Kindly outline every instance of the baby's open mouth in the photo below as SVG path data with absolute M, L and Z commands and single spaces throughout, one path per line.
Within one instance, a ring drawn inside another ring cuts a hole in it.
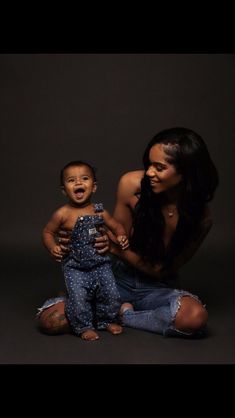
M 84 194 L 85 190 L 84 188 L 78 187 L 80 188 L 76 188 L 74 191 L 74 195 L 75 194 L 77 198 L 82 198 Z

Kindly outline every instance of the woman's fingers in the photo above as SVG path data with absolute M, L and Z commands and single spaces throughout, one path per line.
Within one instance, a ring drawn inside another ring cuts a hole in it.
M 70 243 L 71 232 L 69 231 L 59 230 L 58 233 L 58 242 L 60 246 L 61 244 L 65 246 Z
M 107 235 L 106 234 L 96 238 L 95 241 L 94 246 L 99 254 L 103 254 L 109 250 L 109 239 Z
M 70 231 L 60 230 L 58 232 L 59 237 L 63 238 L 63 237 L 67 238 L 65 237 L 69 238 L 71 234 L 71 232 Z
M 70 250 L 71 249 L 67 246 L 60 244 L 60 248 L 63 254 L 68 253 Z

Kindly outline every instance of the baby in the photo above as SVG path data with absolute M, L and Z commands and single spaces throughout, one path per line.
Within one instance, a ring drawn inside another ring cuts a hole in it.
M 95 329 L 105 329 L 114 334 L 122 333 L 122 327 L 117 323 L 120 304 L 120 299 L 111 267 L 111 261 L 108 255 L 101 255 L 97 253 L 93 245 L 95 237 L 100 236 L 99 227 L 106 227 L 111 230 L 118 244 L 124 251 L 129 245 L 125 230 L 103 207 L 102 203 L 91 203 L 91 198 L 97 189 L 97 184 L 95 170 L 91 165 L 82 161 L 71 161 L 61 171 L 61 186 L 63 194 L 67 196 L 68 203 L 56 210 L 43 230 L 43 242 L 45 246 L 52 255 L 61 255 L 62 265 L 68 296 L 65 308 L 65 312 L 74 333 L 85 340 L 97 340 L 99 336 Z M 70 252 L 63 259 L 60 246 L 56 243 L 56 236 L 60 229 L 71 231 Z

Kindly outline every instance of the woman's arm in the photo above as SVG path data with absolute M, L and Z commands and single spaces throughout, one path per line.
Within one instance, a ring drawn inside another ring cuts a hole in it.
M 162 277 L 161 272 L 162 274 L 163 265 L 159 263 L 153 266 L 149 263 L 147 261 L 143 261 L 141 257 L 136 253 L 130 249 L 129 248 L 124 251 L 123 251 L 116 245 L 112 242 L 111 241 L 110 248 L 110 252 L 131 265 L 137 269 L 147 274 L 148 275 L 160 280 Z
M 137 171 L 129 172 L 125 174 L 120 178 L 117 190 L 116 203 L 113 215 L 115 219 L 123 225 L 125 229 L 128 236 L 128 238 L 131 234 L 132 225 L 133 221 L 133 211 L 136 204 L 138 200 L 136 196 L 136 193 L 140 192 L 141 179 L 142 179 L 144 173 L 141 169 Z
M 123 175 L 120 180 L 118 185 L 116 205 L 115 207 L 114 214 L 115 219 L 121 223 L 125 228 L 125 229 L 130 237 L 132 226 L 133 218 L 133 214 L 132 212 L 138 200 L 135 194 L 140 191 L 141 180 L 144 174 L 144 170 L 139 170 L 137 171 L 129 172 Z M 123 251 L 112 241 L 112 237 L 110 234 L 110 252 L 115 255 L 122 259 L 141 271 L 157 279 L 161 279 L 162 264 L 157 264 L 153 266 L 149 263 L 142 260 L 140 256 L 129 248 Z
M 130 249 L 123 251 L 117 246 L 112 242 L 110 246 L 110 252 L 118 257 L 124 261 L 129 263 L 137 269 L 156 279 L 161 280 L 165 277 L 177 272 L 180 268 L 190 260 L 199 248 L 210 230 L 212 226 L 212 220 L 207 219 L 202 225 L 200 232 L 196 240 L 191 241 L 191 242 L 186 248 L 182 250 L 181 254 L 174 258 L 170 267 L 166 269 L 161 263 L 152 265 L 146 261 L 143 261 L 140 256 Z
M 140 183 L 144 173 L 143 169 L 126 173 L 120 178 L 118 186 L 116 199 L 116 203 L 113 216 L 116 220 L 118 222 L 122 224 L 129 238 L 132 226 L 132 211 L 137 201 L 135 193 L 140 191 Z M 100 228 L 100 232 L 103 232 L 103 236 L 96 238 L 96 242 L 94 246 L 99 254 L 105 254 L 110 248 L 107 238 L 107 232 Z M 112 236 L 110 233 L 110 239 L 112 240 Z
M 110 252 L 116 255 L 123 260 L 129 263 L 136 268 L 145 273 L 159 280 L 163 279 L 167 275 L 177 272 L 184 264 L 189 261 L 199 248 L 207 235 L 212 225 L 212 220 L 210 211 L 208 207 L 206 207 L 200 230 L 197 238 L 190 243 L 181 253 L 181 254 L 174 259 L 171 266 L 167 269 L 160 263 L 153 266 L 149 263 L 142 260 L 140 256 L 130 249 L 128 249 L 123 252 L 116 246 L 112 242 Z M 122 222 L 124 225 L 124 219 L 127 219 L 129 230 L 131 230 L 132 219 L 131 206 L 131 196 L 133 197 L 135 189 L 131 188 L 130 183 L 128 176 L 129 176 L 133 173 L 128 173 L 122 177 L 118 189 L 117 202 L 115 210 L 115 218 Z

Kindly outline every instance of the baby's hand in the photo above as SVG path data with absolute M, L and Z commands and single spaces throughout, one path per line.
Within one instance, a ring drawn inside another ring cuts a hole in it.
M 126 235 L 120 235 L 116 237 L 118 242 L 122 249 L 123 250 L 127 249 L 129 247 L 129 243 L 128 239 Z
M 63 253 L 59 245 L 55 245 L 51 250 L 51 252 L 50 250 L 52 256 L 54 257 L 57 262 L 61 262 L 61 261 L 63 257 Z

